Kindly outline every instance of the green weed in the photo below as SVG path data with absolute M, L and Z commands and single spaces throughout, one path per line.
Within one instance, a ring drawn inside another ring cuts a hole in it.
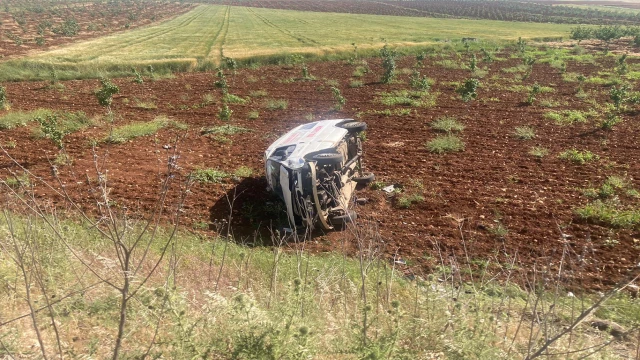
M 567 160 L 577 164 L 582 165 L 588 162 L 595 161 L 599 159 L 598 155 L 594 154 L 587 150 L 581 151 L 574 149 L 569 149 L 559 154 L 559 158 Z
M 429 124 L 433 129 L 449 133 L 454 132 L 460 132 L 464 130 L 465 126 L 459 122 L 455 117 L 446 116 L 438 118 L 434 121 Z
M 450 152 L 456 152 L 463 151 L 465 147 L 463 141 L 459 137 L 449 134 L 445 135 L 441 135 L 430 141 L 426 145 L 427 149 L 431 152 L 439 154 L 442 154 Z

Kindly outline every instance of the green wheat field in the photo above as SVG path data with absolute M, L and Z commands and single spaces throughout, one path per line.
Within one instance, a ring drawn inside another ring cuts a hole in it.
M 87 41 L 32 55 L 23 59 L 6 62 L 0 65 L 0 81 L 32 80 L 40 78 L 53 67 L 63 72 L 61 78 L 78 78 L 99 76 L 100 70 L 112 74 L 118 71 L 129 71 L 133 67 L 153 65 L 158 68 L 168 67 L 173 71 L 186 71 L 205 66 L 217 66 L 224 56 L 239 60 L 295 53 L 321 55 L 351 51 L 355 43 L 359 49 L 379 48 L 385 43 L 395 46 L 419 46 L 452 39 L 471 37 L 489 41 L 514 40 L 520 37 L 530 39 L 568 36 L 570 25 L 507 22 L 483 20 L 445 19 L 307 12 L 212 5 L 200 5 L 191 11 L 172 20 L 161 24 Z

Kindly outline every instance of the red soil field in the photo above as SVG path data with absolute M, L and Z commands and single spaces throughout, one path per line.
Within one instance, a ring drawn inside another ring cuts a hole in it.
M 488 69 L 474 102 L 462 103 L 453 83 L 470 78 L 469 70 L 443 68 L 428 58 L 419 71 L 436 82 L 430 91 L 439 93 L 435 107 L 385 106 L 377 100 L 382 92 L 410 89 L 409 74 L 416 61 L 413 57 L 398 58 L 398 79 L 392 84 L 379 83 L 382 71 L 380 59 L 367 59 L 370 71 L 361 78 L 352 78 L 355 66 L 344 62 L 308 63 L 308 67 L 315 80 L 301 80 L 301 66 L 271 66 L 226 73 L 232 94 L 251 99 L 245 104 L 230 104 L 233 114 L 230 124 L 247 128 L 252 132 L 227 136 L 231 143 L 199 134 L 202 128 L 226 124 L 218 118 L 222 92 L 214 86 L 215 73 L 176 74 L 174 78 L 133 83 L 131 78 L 114 80 L 121 88 L 113 103 L 117 126 L 135 121 L 148 121 L 161 114 L 189 125 L 189 130 L 163 129 L 154 136 L 142 137 L 120 145 L 98 144 L 97 149 L 98 162 L 106 174 L 115 206 L 134 214 L 148 214 L 156 202 L 159 183 L 164 177 L 168 157 L 177 151 L 181 182 L 195 168 L 213 168 L 232 173 L 242 165 L 253 169 L 253 176 L 236 181 L 228 179 L 221 184 L 194 184 L 184 206 L 183 224 L 197 228 L 206 223 L 212 229 L 201 231 L 206 237 L 215 235 L 214 224 L 229 218 L 228 196 L 238 195 L 233 208 L 232 227 L 238 241 L 253 242 L 253 231 L 265 232 L 275 217 L 268 212 L 276 200 L 265 191 L 262 156 L 269 143 L 295 125 L 319 119 L 356 117 L 368 123 L 365 146 L 365 164 L 382 183 L 403 186 L 407 193 L 416 192 L 426 199 L 403 210 L 397 206 L 398 195 L 390 197 L 380 190 L 362 189 L 355 196 L 369 199 L 367 204 L 356 207 L 361 220 L 355 228 L 373 227 L 384 243 L 385 258 L 402 258 L 399 268 L 408 274 L 428 275 L 440 265 L 467 264 L 476 269 L 488 260 L 488 271 L 499 272 L 516 259 L 517 269 L 523 276 L 535 270 L 553 276 L 562 268 L 560 283 L 571 288 L 601 290 L 609 288 L 640 262 L 640 232 L 638 228 L 613 228 L 581 219 L 573 211 L 591 201 L 581 193 L 584 188 L 598 188 L 609 175 L 624 176 L 632 187 L 640 189 L 640 124 L 636 105 L 622 116 L 624 120 L 611 131 L 600 130 L 595 119 L 562 127 L 543 117 L 546 110 L 589 110 L 594 106 L 586 101 L 593 98 L 600 104 L 610 101 L 607 86 L 584 83 L 587 99 L 575 97 L 577 83 L 563 81 L 561 71 L 546 64 L 536 63 L 528 79 L 501 70 L 523 63 L 508 52 L 496 54 L 504 60 L 480 64 Z M 13 111 L 45 108 L 85 112 L 91 117 L 102 118 L 105 112 L 93 94 L 100 84 L 95 80 L 62 82 L 64 89 L 49 88 L 45 82 L 5 83 Z M 63 141 L 74 164 L 57 168 L 72 198 L 89 211 L 94 207 L 95 169 L 89 139 L 102 139 L 109 133 L 109 124 L 98 120 L 95 126 L 66 136 Z M 6 151 L 30 171 L 58 187 L 52 178 L 50 161 L 59 153 L 51 141 L 33 136 L 34 123 L 26 127 L 0 131 L 0 145 L 17 144 Z M 466 127 L 460 135 L 466 145 L 463 152 L 440 155 L 429 152 L 424 144 L 439 134 L 429 124 L 443 115 L 457 118 Z M 352 230 L 313 234 L 306 247 L 315 253 L 340 249 L 344 239 L 352 239 Z M 567 62 L 567 71 L 589 76 L 614 67 L 615 57 L 599 57 L 596 64 Z M 559 152 L 574 148 L 599 154 L 600 160 L 579 165 L 558 158 Z M 554 88 L 552 93 L 539 94 L 533 106 L 523 103 L 528 93 L 509 90 L 507 86 L 537 84 Z M 64 207 L 63 201 L 40 184 L 34 190 L 38 198 Z M 336 84 L 348 102 L 342 110 L 335 111 L 330 86 Z M 2 179 L 21 170 L 3 154 L 0 165 Z M 513 136 L 517 125 L 535 128 L 536 138 L 526 141 Z M 264 105 L 267 99 L 288 100 L 287 109 L 270 110 Z M 527 153 L 533 145 L 549 149 L 549 155 L 539 160 Z M 385 116 L 383 110 L 410 109 L 410 114 Z M 553 109 L 540 106 L 542 100 L 557 102 Z M 155 103 L 156 109 L 143 109 L 139 102 Z M 205 94 L 211 94 L 214 102 L 202 105 Z M 361 80 L 362 87 L 349 87 L 352 80 Z M 496 235 L 499 223 L 509 232 Z M 259 111 L 258 119 L 249 119 L 251 111 Z M 350 251 L 356 247 L 348 242 Z
M 4 6 L 0 6 L 0 59 L 24 55 L 32 51 L 39 51 L 69 43 L 97 37 L 120 31 L 124 31 L 162 21 L 186 12 L 192 8 L 192 4 L 142 2 L 138 3 L 121 2 L 117 3 L 91 3 L 52 5 L 45 3 L 39 5 L 35 2 L 21 3 L 22 10 L 14 10 L 14 4 L 7 2 L 11 12 L 7 12 Z M 68 19 L 73 19 L 79 27 L 78 35 L 70 36 L 54 33 L 53 29 L 60 27 Z M 40 45 L 35 41 L 39 37 L 45 42 Z M 39 33 L 39 26 L 49 25 Z

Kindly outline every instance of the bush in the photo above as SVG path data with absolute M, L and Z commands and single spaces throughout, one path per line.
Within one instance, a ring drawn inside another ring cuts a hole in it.
M 53 114 L 48 114 L 44 117 L 36 117 L 35 119 L 40 125 L 42 132 L 46 135 L 44 136 L 48 138 L 61 150 L 64 146 L 62 141 L 65 134 L 58 126 L 58 120 L 57 115 Z
M 221 120 L 225 121 L 229 121 L 233 112 L 234 111 L 230 109 L 226 103 L 219 109 L 219 113 L 218 116 L 220 119 Z
M 471 78 L 466 80 L 463 84 L 456 89 L 456 92 L 461 95 L 461 97 L 464 102 L 468 102 L 477 98 L 477 93 L 476 91 L 479 85 L 479 81 L 475 78 Z
M 112 102 L 112 98 L 115 94 L 119 93 L 119 87 L 113 84 L 110 80 L 106 78 L 102 78 L 100 81 L 101 87 L 95 94 L 97 98 L 100 105 L 109 109 Z
M 395 58 L 397 55 L 395 50 L 389 50 L 386 43 L 380 51 L 381 57 L 382 55 L 383 60 L 382 64 L 384 71 L 381 81 L 382 83 L 386 84 L 391 82 L 395 76 L 396 65 L 395 62 Z
M 463 151 L 465 147 L 462 140 L 456 136 L 448 134 L 448 135 L 439 136 L 432 140 L 427 143 L 426 145 L 429 151 L 434 153 L 441 154 L 451 152 L 456 152 Z

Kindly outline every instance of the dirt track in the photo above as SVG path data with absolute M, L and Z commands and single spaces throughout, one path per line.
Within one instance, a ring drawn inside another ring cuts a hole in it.
M 273 219 L 264 203 L 272 201 L 263 178 L 262 155 L 269 143 L 295 125 L 315 119 L 353 117 L 364 111 L 360 119 L 367 122 L 366 165 L 383 183 L 404 186 L 406 190 L 421 193 L 426 200 L 401 210 L 380 190 L 366 189 L 357 194 L 371 201 L 358 209 L 360 216 L 377 226 L 389 259 L 396 254 L 404 260 L 403 271 L 425 274 L 443 263 L 465 262 L 463 238 L 473 267 L 479 267 L 487 260 L 492 271 L 508 265 L 515 256 L 524 274 L 534 268 L 557 272 L 563 266 L 563 283 L 574 288 L 606 289 L 640 261 L 639 229 L 613 229 L 577 219 L 573 209 L 588 202 L 581 189 L 598 187 L 610 175 L 624 175 L 637 190 L 640 177 L 640 128 L 637 112 L 628 113 L 613 131 L 600 130 L 594 121 L 562 127 L 543 117 L 544 111 L 570 109 L 588 110 L 593 106 L 575 97 L 577 83 L 563 82 L 561 73 L 547 64 L 537 64 L 527 81 L 507 82 L 515 76 L 500 70 L 521 64 L 520 58 L 490 63 L 476 102 L 462 103 L 451 82 L 469 78 L 469 70 L 446 70 L 427 59 L 421 73 L 436 81 L 431 91 L 440 93 L 433 108 L 412 107 L 410 116 L 386 116 L 369 111 L 402 108 L 378 104 L 377 93 L 409 88 L 407 70 L 391 86 L 378 83 L 381 72 L 379 59 L 369 60 L 370 72 L 361 79 L 365 86 L 349 88 L 355 66 L 344 63 L 311 63 L 308 70 L 317 80 L 302 82 L 300 67 L 275 66 L 226 74 L 231 93 L 244 97 L 254 96 L 248 104 L 232 106 L 232 124 L 248 128 L 252 132 L 230 136 L 231 144 L 200 135 L 200 128 L 224 124 L 217 116 L 221 102 L 220 90 L 213 86 L 216 77 L 212 73 L 180 74 L 175 78 L 134 84 L 130 79 L 115 80 L 122 90 L 113 102 L 118 124 L 152 119 L 162 113 L 191 127 L 186 133 L 170 129 L 120 145 L 99 145 L 99 161 L 106 160 L 112 200 L 134 212 L 147 213 L 153 206 L 171 149 L 162 148 L 178 139 L 179 162 L 184 176 L 196 167 L 217 168 L 231 173 L 243 164 L 254 170 L 254 176 L 235 182 L 231 179 L 222 184 L 195 184 L 187 201 L 183 220 L 187 225 L 212 224 L 229 216 L 225 194 L 240 194 L 234 206 L 233 226 L 239 237 L 251 234 L 259 225 L 263 230 Z M 64 81 L 64 91 L 47 88 L 45 83 L 6 83 L 13 110 L 43 108 L 82 111 L 94 117 L 105 113 L 93 96 L 98 81 Z M 65 137 L 66 148 L 73 159 L 73 166 L 59 169 L 75 199 L 89 208 L 93 202 L 85 177 L 95 178 L 89 140 L 103 138 L 109 129 L 105 123 Z M 13 140 L 18 146 L 7 151 L 33 172 L 50 179 L 49 160 L 58 153 L 50 140 L 33 138 L 29 127 L 0 132 L 0 145 Z M 438 134 L 428 124 L 442 115 L 457 117 L 466 127 L 461 136 L 466 146 L 465 152 L 442 155 L 430 154 L 423 145 Z M 333 251 L 350 232 L 330 232 L 308 241 L 308 248 L 316 252 Z M 539 95 L 534 107 L 523 103 L 527 93 L 510 91 L 497 85 L 531 85 L 535 83 L 555 88 L 553 93 Z M 571 148 L 593 151 L 601 160 L 577 166 L 557 157 L 558 153 Z M 615 59 L 607 58 L 599 65 L 567 63 L 567 72 L 590 74 L 612 67 Z M 342 111 L 334 111 L 328 78 L 337 81 L 347 104 Z M 524 142 L 513 135 L 515 126 L 533 126 L 537 138 Z M 584 84 L 600 104 L 609 101 L 606 86 Z M 288 99 L 287 110 L 267 110 L 264 104 L 267 99 Z M 533 145 L 547 148 L 550 154 L 540 161 L 527 153 Z M 398 70 L 412 68 L 415 58 L 399 59 Z M 542 99 L 559 101 L 561 105 L 550 110 L 539 105 Z M 138 100 L 157 104 L 157 109 L 146 110 L 135 106 Z M 503 238 L 494 234 L 499 223 L 509 231 Z M 200 108 L 204 94 L 212 94 L 214 102 Z M 0 164 L 6 178 L 6 168 L 16 169 L 5 157 Z M 55 199 L 40 186 L 35 191 L 45 199 Z M 259 119 L 247 120 L 250 111 L 259 111 Z M 258 98 L 257 90 L 265 90 L 266 96 Z

